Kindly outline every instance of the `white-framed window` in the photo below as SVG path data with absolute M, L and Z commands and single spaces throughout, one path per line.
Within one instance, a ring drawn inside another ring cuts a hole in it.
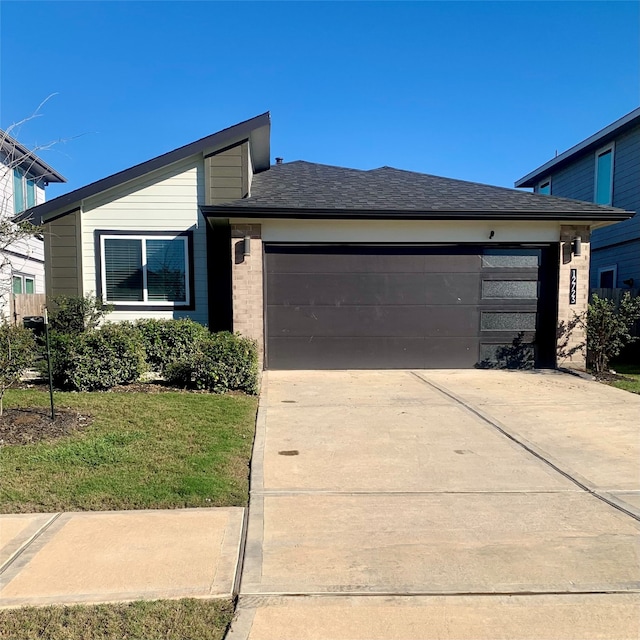
M 551 195 L 551 180 L 550 178 L 542 181 L 538 184 L 537 192 L 538 194 L 547 195 Z
M 617 265 L 609 265 L 598 269 L 598 288 L 616 288 L 617 278 Z
M 118 305 L 179 306 L 189 306 L 191 297 L 190 278 L 189 235 L 150 235 L 106 234 L 100 235 L 101 269 L 101 285 L 102 297 L 105 302 Z
M 35 277 L 36 276 L 18 273 L 12 273 L 12 292 L 15 294 L 22 294 L 24 293 L 31 294 L 35 293 Z
M 26 209 L 33 207 L 36 203 L 36 180 L 28 177 L 24 170 L 16 166 L 13 172 L 14 196 L 14 211 L 17 215 Z
M 598 150 L 595 155 L 595 179 L 594 200 L 595 204 L 611 205 L 613 201 L 613 185 L 614 163 L 614 154 L 615 152 L 614 143 Z

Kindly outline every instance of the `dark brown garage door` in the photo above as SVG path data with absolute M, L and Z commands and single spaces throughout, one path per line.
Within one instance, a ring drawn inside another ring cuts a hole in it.
M 558 246 L 514 247 L 471 247 L 288 245 L 266 244 L 266 349 L 267 367 L 273 369 L 416 368 L 467 368 L 477 366 L 553 366 L 553 352 Z

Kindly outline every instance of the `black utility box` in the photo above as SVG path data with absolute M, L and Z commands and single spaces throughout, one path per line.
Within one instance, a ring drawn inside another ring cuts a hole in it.
M 44 316 L 27 316 L 23 318 L 23 326 L 28 329 L 31 329 L 36 336 L 44 335 L 45 329 Z

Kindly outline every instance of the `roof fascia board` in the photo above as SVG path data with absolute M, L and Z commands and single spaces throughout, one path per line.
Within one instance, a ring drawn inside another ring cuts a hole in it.
M 82 201 L 90 197 L 132 181 L 142 176 L 180 161 L 193 155 L 202 154 L 203 150 L 211 150 L 231 145 L 240 140 L 247 139 L 254 129 L 267 129 L 267 144 L 269 139 L 270 123 L 270 113 L 266 112 L 249 120 L 242 122 L 129 168 L 48 201 L 36 207 L 27 210 L 17 217 L 17 221 L 29 219 L 38 224 L 47 219 L 48 215 L 52 213 L 57 217 L 57 212 L 63 209 L 70 211 L 77 208 Z M 271 155 L 268 148 L 265 155 Z
M 568 212 L 564 211 L 539 212 L 533 211 L 522 212 L 504 211 L 405 211 L 389 210 L 283 209 L 238 207 L 234 209 L 224 205 L 204 205 L 199 208 L 205 216 L 212 219 L 242 218 L 251 219 L 294 219 L 373 220 L 482 220 L 561 221 L 566 220 L 577 221 L 621 221 L 631 218 L 635 213 L 618 209 L 606 213 L 601 210 Z
M 566 163 L 579 153 L 586 152 L 596 147 L 603 146 L 609 141 L 621 133 L 640 123 L 640 107 L 623 117 L 549 161 L 515 182 L 515 187 L 521 188 L 528 187 L 534 187 L 550 170 Z
M 45 179 L 48 182 L 66 183 L 66 179 L 35 154 L 4 131 L 0 130 L 0 139 L 2 142 L 2 151 L 7 157 L 19 162 L 19 167 L 26 170 L 36 177 Z

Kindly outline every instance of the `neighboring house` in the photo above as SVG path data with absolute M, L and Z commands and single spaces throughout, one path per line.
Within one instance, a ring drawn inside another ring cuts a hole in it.
M 65 178 L 5 132 L 0 130 L 0 219 L 6 222 L 12 219 L 18 214 L 45 201 L 45 187 L 52 182 L 66 182 Z M 0 316 L 6 316 L 9 308 L 9 298 L 12 293 L 45 293 L 44 244 L 42 238 L 32 237 L 14 242 L 7 246 L 0 240 Z
M 640 107 L 515 182 L 515 187 L 531 187 L 537 193 L 577 199 L 617 207 L 636 212 L 640 212 Z M 594 227 L 591 238 L 591 269 L 590 284 L 592 288 L 640 288 L 640 216 L 636 215 L 631 219 L 603 228 Z
M 45 226 L 45 253 L 48 294 L 84 295 L 93 292 L 115 306 L 111 319 L 190 317 L 216 330 L 233 330 L 258 340 L 265 368 L 399 368 L 470 367 L 500 359 L 546 367 L 556 366 L 556 324 L 587 307 L 590 226 L 627 219 L 631 213 L 618 209 L 383 167 L 366 171 L 300 162 L 270 164 L 270 117 L 267 113 L 66 194 L 30 210 L 26 215 Z M 572 366 L 585 364 L 577 355 Z

